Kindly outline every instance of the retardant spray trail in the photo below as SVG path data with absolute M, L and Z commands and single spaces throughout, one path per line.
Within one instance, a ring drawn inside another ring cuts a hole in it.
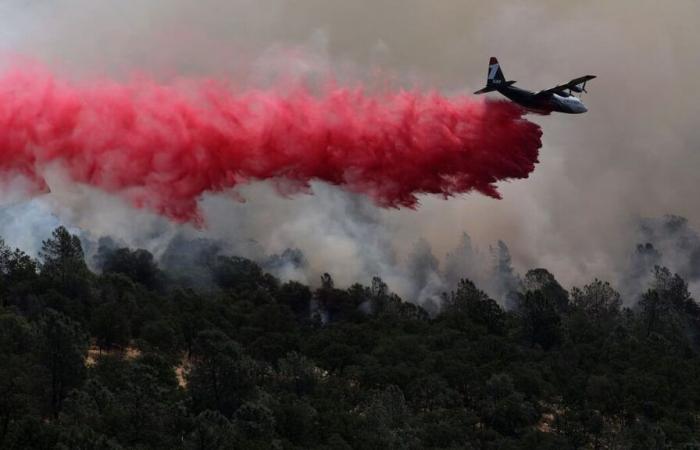
M 123 84 L 109 81 L 72 83 L 62 81 L 41 70 L 15 69 L 0 75 L 0 174 L 22 174 L 32 180 L 38 189 L 44 186 L 43 175 L 49 166 L 59 164 L 72 180 L 127 198 L 136 207 L 147 208 L 178 221 L 202 222 L 197 204 L 203 193 L 224 191 L 254 180 L 273 180 L 283 194 L 307 189 L 310 181 L 321 180 L 370 197 L 381 207 L 416 207 L 418 194 L 427 193 L 445 196 L 475 191 L 498 198 L 495 182 L 528 177 L 536 165 L 542 130 L 523 118 L 523 110 L 507 102 L 485 102 L 464 97 L 447 98 L 436 93 L 394 92 L 371 95 L 360 89 L 329 88 L 314 96 L 302 88 L 284 95 L 274 90 L 237 92 L 221 84 L 207 80 L 179 82 L 175 85 L 162 85 L 142 79 Z

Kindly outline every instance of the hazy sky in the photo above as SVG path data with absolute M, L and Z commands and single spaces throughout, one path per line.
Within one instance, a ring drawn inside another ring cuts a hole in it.
M 482 247 L 502 238 L 509 246 L 518 270 L 544 265 L 569 286 L 621 268 L 635 240 L 635 221 L 640 217 L 672 213 L 688 217 L 693 225 L 700 226 L 700 133 L 696 124 L 700 114 L 700 103 L 695 84 L 700 68 L 700 1 L 519 1 L 475 2 L 451 0 L 169 0 L 1 0 L 0 5 L 0 50 L 40 60 L 66 75 L 122 77 L 137 70 L 161 76 L 224 76 L 262 85 L 277 70 L 333 71 L 343 79 L 356 80 L 377 72 L 406 84 L 439 89 L 448 94 L 468 93 L 483 86 L 489 56 L 498 56 L 506 76 L 525 88 L 540 89 L 589 73 L 597 75 L 584 99 L 590 111 L 582 116 L 530 117 L 544 128 L 540 162 L 531 178 L 501 186 L 503 201 L 473 195 L 447 200 L 425 197 L 419 210 L 384 211 L 331 189 L 319 187 L 317 197 L 278 198 L 263 185 L 246 188 L 247 204 L 221 198 L 204 201 L 210 227 L 205 234 L 234 239 L 256 239 L 264 251 L 275 252 L 287 246 L 299 246 L 317 268 L 329 268 L 346 281 L 378 271 L 388 274 L 386 266 L 402 259 L 418 239 L 426 238 L 439 258 L 457 244 L 464 230 Z M 99 233 L 116 233 L 137 243 L 172 228 L 143 213 L 136 213 L 118 203 L 105 209 L 110 200 L 95 201 L 95 195 L 57 181 L 48 202 L 58 216 Z

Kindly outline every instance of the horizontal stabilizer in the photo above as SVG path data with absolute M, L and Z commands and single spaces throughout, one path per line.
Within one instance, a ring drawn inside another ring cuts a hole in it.
M 474 92 L 474 94 L 482 94 L 495 91 L 496 89 L 497 88 L 490 86 L 488 86 Z

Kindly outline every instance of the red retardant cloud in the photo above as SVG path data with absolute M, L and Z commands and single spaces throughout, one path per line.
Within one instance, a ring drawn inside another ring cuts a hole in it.
M 13 69 L 0 74 L 0 176 L 20 173 L 33 181 L 38 189 L 45 187 L 43 175 L 49 166 L 61 165 L 71 180 L 123 197 L 137 207 L 147 208 L 176 221 L 202 223 L 197 203 L 204 193 L 225 191 L 255 180 L 271 180 L 286 194 L 308 189 L 309 181 L 318 180 L 366 195 L 383 207 L 416 207 L 418 194 L 436 194 L 446 197 L 475 190 L 498 199 L 497 181 L 525 178 L 534 170 L 541 144 L 541 128 L 523 118 L 524 111 L 511 103 L 475 100 L 467 97 L 446 97 L 433 93 L 399 91 L 369 95 L 361 89 L 330 88 L 315 96 L 302 88 L 285 94 L 272 90 L 236 91 L 216 82 L 203 80 L 183 81 L 167 86 L 140 78 L 124 83 L 104 81 L 86 83 L 62 81 L 39 69 Z

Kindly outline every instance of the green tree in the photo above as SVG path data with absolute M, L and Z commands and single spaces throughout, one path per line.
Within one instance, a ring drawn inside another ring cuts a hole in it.
M 684 333 L 693 329 L 697 318 L 698 310 L 697 306 L 690 295 L 687 284 L 679 275 L 671 273 L 667 268 L 656 266 L 651 288 L 643 295 L 638 305 L 642 318 L 644 334 L 648 336 L 653 333 L 658 333 L 681 340 L 685 339 Z
M 135 282 L 140 284 L 150 289 L 154 289 L 159 288 L 163 280 L 163 275 L 157 265 L 151 253 L 146 250 L 138 249 L 133 251 L 128 248 L 119 248 L 109 253 L 103 257 L 102 266 L 103 273 L 119 273 L 125 275 Z
M 546 350 L 551 348 L 559 343 L 561 338 L 561 318 L 557 311 L 558 310 L 556 299 L 551 296 L 547 296 L 540 290 L 528 291 L 519 295 L 517 314 L 520 318 L 524 335 L 531 346 L 538 345 Z
M 557 312 L 562 312 L 566 311 L 568 307 L 569 297 L 568 293 L 558 282 L 550 272 L 542 268 L 529 270 L 524 277 L 522 288 L 524 292 L 533 291 L 539 291 L 547 303 L 552 305 L 556 308 Z
M 46 275 L 52 280 L 56 282 L 68 293 L 72 293 L 76 276 L 85 275 L 88 271 L 84 258 L 84 254 L 80 240 L 77 236 L 71 235 L 65 227 L 61 226 L 53 230 L 52 238 L 42 242 L 42 248 L 40 254 L 42 261 L 42 274 Z
M 141 342 L 147 344 L 146 349 L 154 349 L 167 355 L 174 355 L 181 346 L 181 343 L 172 323 L 167 320 L 161 319 L 148 322 L 142 326 L 140 337 Z
M 445 319 L 451 316 L 456 319 L 460 317 L 471 324 L 481 326 L 489 333 L 498 334 L 503 333 L 505 325 L 505 314 L 498 304 L 482 291 L 480 291 L 470 280 L 460 280 L 457 290 L 448 296 L 444 296 L 444 301 L 443 312 L 438 318 Z M 469 324 L 463 322 L 462 326 L 469 326 Z
M 360 431 L 356 437 L 358 448 L 388 448 L 392 449 L 411 448 L 420 448 L 416 431 L 411 427 L 411 412 L 405 400 L 403 392 L 397 386 L 389 385 L 384 390 L 372 393 L 367 404 L 361 414 Z
M 12 251 L 7 247 L 2 239 L 0 239 L 0 301 L 3 306 L 15 305 L 24 310 L 25 313 L 31 314 L 35 312 L 29 310 L 30 304 L 24 300 L 36 291 L 37 269 L 36 262 L 30 257 L 19 249 Z
M 255 374 L 256 368 L 254 362 L 244 355 L 240 345 L 218 330 L 205 330 L 198 335 L 193 352 L 193 366 L 188 378 L 188 385 L 194 410 L 199 412 L 207 409 L 216 410 L 230 418 L 245 401 L 254 397 L 255 391 Z
M 40 385 L 37 375 L 37 364 L 36 359 L 32 353 L 35 343 L 29 323 L 22 317 L 7 311 L 0 310 L 0 448 L 5 448 L 6 437 L 11 434 L 23 416 L 37 414 L 39 407 L 35 393 Z
M 240 292 L 252 291 L 258 288 L 275 288 L 276 281 L 268 275 L 264 273 L 260 266 L 254 262 L 245 258 L 234 256 L 218 256 L 212 267 L 215 282 L 220 288 L 233 291 Z
M 283 304 L 288 306 L 294 313 L 298 320 L 308 320 L 310 316 L 310 305 L 312 297 L 311 290 L 306 286 L 295 281 L 290 281 L 281 285 L 275 295 L 278 301 Z
M 78 323 L 58 312 L 47 309 L 35 327 L 39 362 L 44 369 L 47 376 L 47 382 L 44 390 L 49 413 L 56 417 L 61 410 L 63 401 L 70 390 L 81 385 L 86 373 L 84 358 L 86 357 L 88 342 L 87 336 Z
M 236 411 L 234 415 L 234 426 L 246 441 L 255 440 L 270 441 L 274 436 L 275 418 L 272 411 L 263 403 L 259 401 L 248 401 L 241 405 Z
M 228 419 L 216 411 L 206 410 L 195 417 L 192 429 L 185 438 L 184 447 L 188 450 L 230 450 L 236 448 L 235 443 L 235 430 Z
M 357 309 L 364 300 L 364 297 L 353 296 L 344 290 L 335 288 L 333 279 L 328 273 L 324 273 L 321 278 L 322 286 L 313 293 L 318 306 L 317 313 L 321 316 L 320 318 L 322 323 L 329 323 L 361 319 L 365 315 Z
M 91 326 L 92 336 L 95 337 L 97 345 L 100 349 L 110 349 L 114 347 L 125 348 L 129 343 L 131 335 L 129 319 L 123 306 L 115 302 L 109 302 L 103 304 L 96 308 L 93 314 Z
M 597 279 L 580 289 L 574 287 L 571 294 L 572 300 L 572 305 L 575 309 L 583 312 L 590 320 L 593 324 L 608 323 L 613 321 L 620 312 L 622 304 L 620 294 L 612 288 L 608 282 L 603 282 Z
M 92 302 L 91 281 L 92 274 L 87 268 L 81 243 L 78 237 L 71 234 L 62 226 L 54 230 L 51 238 L 42 242 L 41 256 L 41 276 L 48 286 L 48 303 L 55 309 L 59 310 L 84 324 L 89 324 L 90 320 Z

